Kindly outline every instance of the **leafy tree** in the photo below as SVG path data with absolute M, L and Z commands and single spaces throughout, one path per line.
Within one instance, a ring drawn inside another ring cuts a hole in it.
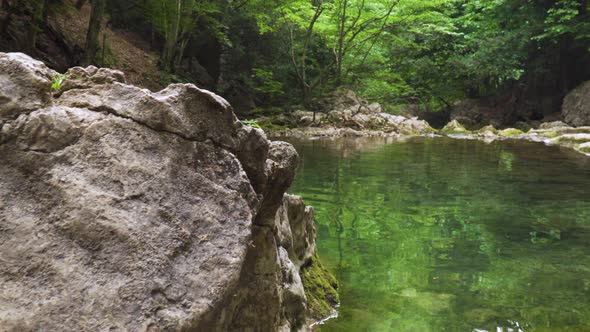
M 157 31 L 162 35 L 165 41 L 162 52 L 162 66 L 165 71 L 173 72 L 181 65 L 187 46 L 196 32 L 196 28 L 206 27 L 216 38 L 225 39 L 225 36 L 222 31 L 223 27 L 216 17 L 221 11 L 221 7 L 225 4 L 220 1 L 175 0 L 174 1 L 162 0 L 148 0 L 147 11 L 148 18 Z

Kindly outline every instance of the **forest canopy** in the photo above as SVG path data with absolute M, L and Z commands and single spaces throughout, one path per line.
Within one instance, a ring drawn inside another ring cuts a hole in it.
M 292 105 L 313 107 L 314 99 L 342 86 L 350 88 L 367 99 L 392 105 L 416 104 L 431 110 L 441 109 L 460 99 L 482 97 L 513 89 L 527 90 L 531 86 L 538 96 L 551 91 L 561 95 L 589 77 L 590 35 L 589 0 L 488 0 L 232 0 L 91 0 L 89 4 L 82 0 L 33 0 L 15 1 L 3 0 L 0 27 L 4 36 L 11 16 L 18 14 L 30 16 L 26 49 L 34 49 L 35 38 L 48 16 L 69 6 L 92 5 L 92 14 L 98 21 L 118 29 L 133 30 L 145 38 L 159 55 L 159 67 L 170 81 L 194 82 L 223 94 L 247 94 L 261 107 Z M 97 51 L 101 46 L 93 31 L 91 18 L 84 55 L 79 62 L 98 63 Z M 101 29 L 95 22 L 94 30 Z

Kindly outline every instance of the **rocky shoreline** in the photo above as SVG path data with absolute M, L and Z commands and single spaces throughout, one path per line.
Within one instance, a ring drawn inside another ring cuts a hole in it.
M 459 124 L 455 119 L 440 131 L 442 134 L 453 138 L 464 139 L 477 139 L 489 142 L 497 140 L 502 140 L 511 139 L 538 142 L 553 146 L 560 146 L 572 149 L 586 156 L 590 156 L 590 126 L 572 127 L 560 121 L 550 122 L 541 124 L 539 129 L 531 129 L 526 132 L 515 128 L 508 128 L 501 130 L 496 129 L 492 126 L 486 126 L 476 131 L 469 131 Z
M 395 132 L 376 130 L 357 130 L 350 128 L 312 128 L 314 127 L 289 129 L 276 132 L 269 132 L 269 136 L 276 139 L 287 138 L 316 140 L 317 139 L 362 138 L 386 138 L 398 140 L 416 136 L 437 137 L 448 137 L 458 139 L 476 139 L 488 142 L 499 140 L 519 140 L 543 143 L 552 146 L 559 146 L 569 148 L 590 158 L 590 126 L 572 127 L 560 121 L 551 122 L 542 124 L 539 129 L 531 129 L 526 132 L 515 128 L 497 129 L 492 126 L 486 126 L 478 130 L 472 131 L 468 130 L 455 120 L 454 120 L 441 130 L 428 130 L 415 134 L 402 134 Z
M 478 139 L 490 142 L 496 140 L 514 139 L 538 142 L 570 148 L 589 157 L 590 155 L 590 81 L 573 90 L 565 99 L 563 107 L 563 117 L 568 123 L 560 121 L 527 123 L 518 123 L 519 128 L 510 128 L 498 129 L 491 125 L 480 126 L 481 128 L 473 130 L 468 129 L 455 118 L 439 130 L 433 128 L 425 121 L 417 118 L 384 113 L 380 104 L 369 104 L 348 90 L 337 91 L 324 108 L 328 110 L 317 113 L 298 111 L 275 118 L 262 118 L 258 120 L 271 138 L 317 139 L 356 138 L 389 138 L 400 139 L 413 136 L 446 136 L 459 139 Z M 290 124 L 292 128 L 277 128 L 276 124 Z

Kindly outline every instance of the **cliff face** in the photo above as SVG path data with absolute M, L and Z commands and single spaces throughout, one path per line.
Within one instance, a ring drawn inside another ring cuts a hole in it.
M 315 233 L 312 210 L 297 197 L 284 195 L 294 176 L 298 155 L 290 144 L 268 141 L 263 132 L 243 125 L 236 119 L 229 104 L 218 96 L 189 84 L 172 85 L 156 94 L 127 84 L 122 73 L 106 69 L 72 67 L 56 92 L 51 89 L 56 73 L 26 55 L 15 53 L 0 53 L 0 274 L 0 330 L 95 331 L 101 330 L 124 331 L 220 331 L 235 330 L 248 331 L 305 330 L 306 300 L 299 272 L 312 258 L 315 248 Z

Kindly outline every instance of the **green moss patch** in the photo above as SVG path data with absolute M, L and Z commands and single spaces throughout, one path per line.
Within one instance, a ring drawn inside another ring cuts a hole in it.
M 518 129 L 512 128 L 508 128 L 503 130 L 502 130 L 498 133 L 502 136 L 508 137 L 515 136 L 523 135 L 524 133 L 523 131 Z
M 441 131 L 441 133 L 448 134 L 469 134 L 470 132 L 460 123 L 456 120 L 453 120 L 447 124 Z
M 581 144 L 576 148 L 580 151 L 584 153 L 590 154 L 590 142 L 588 142 L 586 143 Z
M 580 143 L 589 142 L 590 140 L 590 134 L 566 134 L 557 137 L 552 140 L 556 143 Z
M 322 265 L 316 252 L 309 264 L 301 269 L 301 274 L 302 282 L 304 287 L 307 300 L 307 306 L 308 316 L 317 320 L 323 319 L 331 314 L 335 305 L 339 304 L 339 297 L 337 291 L 338 283 L 333 274 Z
M 546 131 L 544 132 L 539 132 L 539 136 L 540 135 L 546 138 L 554 138 L 558 136 L 560 134 L 556 131 Z

